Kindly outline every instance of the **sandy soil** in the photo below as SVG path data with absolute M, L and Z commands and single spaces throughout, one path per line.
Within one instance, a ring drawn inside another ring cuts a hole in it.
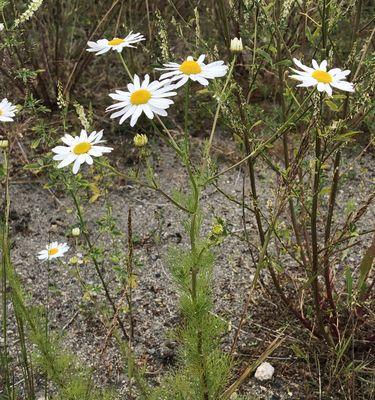
M 133 231 L 138 240 L 135 250 L 139 283 L 134 295 L 135 309 L 135 350 L 140 362 L 147 364 L 149 380 L 156 382 L 165 370 L 173 366 L 176 360 L 176 343 L 168 338 L 168 331 L 179 322 L 176 295 L 165 261 L 166 252 L 171 245 L 183 245 L 185 236 L 181 222 L 182 214 L 174 209 L 158 194 L 121 181 L 115 182 L 107 198 L 113 206 L 113 215 L 121 232 L 126 232 L 127 212 L 130 206 L 133 212 Z M 281 331 L 288 337 L 281 348 L 269 359 L 276 371 L 272 382 L 259 383 L 252 376 L 239 392 L 258 400 L 316 399 L 317 375 L 291 351 L 291 344 L 301 344 L 309 339 L 285 312 L 280 312 L 277 307 L 279 301 L 273 293 L 260 288 L 256 291 L 248 319 L 244 325 L 239 344 L 239 368 L 254 360 Z M 32 293 L 35 302 L 45 303 L 47 284 L 47 268 L 36 260 L 36 253 L 50 240 L 66 241 L 66 236 L 77 222 L 70 199 L 62 193 L 55 193 L 58 199 L 43 187 L 43 181 L 15 178 L 12 187 L 12 256 L 15 267 L 28 291 Z M 64 331 L 65 344 L 89 365 L 95 366 L 99 383 L 103 385 L 115 385 L 122 393 L 126 392 L 127 383 L 123 363 L 112 340 L 101 354 L 107 333 L 95 308 L 103 299 L 101 295 L 91 301 L 83 301 L 81 288 L 77 280 L 74 266 L 67 262 L 51 266 L 50 294 L 51 328 Z M 217 251 L 214 282 L 215 312 L 232 324 L 231 337 L 235 329 L 255 270 L 247 244 L 241 239 L 242 223 L 242 210 L 228 201 L 211 186 L 204 194 L 205 219 L 202 231 L 207 232 L 217 215 L 227 221 L 229 229 L 236 234 L 228 237 Z M 375 178 L 374 155 L 368 154 L 355 163 L 351 163 L 362 148 L 358 146 L 344 156 L 344 166 L 353 168 L 344 189 L 340 190 L 337 216 L 342 215 L 346 202 L 351 198 L 357 205 L 369 194 Z M 159 144 L 160 158 L 156 169 L 163 187 L 170 191 L 170 183 L 183 186 L 185 181 L 182 169 L 166 148 Z M 220 187 L 228 193 L 241 199 L 242 187 L 242 174 L 238 169 L 221 178 Z M 273 196 L 273 178 L 259 162 L 257 176 L 260 182 L 260 196 L 264 201 Z M 105 198 L 101 198 L 85 209 L 90 228 L 97 229 L 95 221 L 105 213 Z M 98 284 L 98 279 L 90 262 L 84 262 L 78 267 L 87 284 Z M 104 233 L 96 239 L 98 243 L 106 242 L 106 248 L 126 249 L 126 237 L 120 237 L 111 244 Z M 362 245 L 350 251 L 341 265 L 357 262 L 359 253 L 370 240 L 368 236 Z M 114 294 L 116 287 L 111 260 L 103 263 L 103 270 Z M 70 251 L 67 259 L 82 252 L 81 239 L 69 238 Z M 375 209 L 373 204 L 359 224 L 362 229 L 369 229 L 370 221 L 374 221 Z M 247 229 L 256 246 L 259 242 L 252 215 L 247 215 Z M 220 168 L 231 164 L 221 157 Z M 288 262 L 286 266 L 293 271 L 296 267 Z M 222 342 L 225 349 L 230 343 L 228 339 Z M 262 277 L 267 284 L 268 277 L 265 271 Z M 14 337 L 15 331 L 10 327 L 10 338 Z

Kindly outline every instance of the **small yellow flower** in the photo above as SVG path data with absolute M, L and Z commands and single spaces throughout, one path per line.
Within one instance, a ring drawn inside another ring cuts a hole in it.
M 224 228 L 222 224 L 218 223 L 216 224 L 212 227 L 212 233 L 217 236 L 219 236 L 223 234 L 224 232 Z
M 146 146 L 148 142 L 148 138 L 146 134 L 136 134 L 134 137 L 133 141 L 135 146 L 138 147 L 142 147 Z
M 235 37 L 234 39 L 231 39 L 230 47 L 230 51 L 234 53 L 238 53 L 243 51 L 243 46 L 242 39 L 240 38 Z

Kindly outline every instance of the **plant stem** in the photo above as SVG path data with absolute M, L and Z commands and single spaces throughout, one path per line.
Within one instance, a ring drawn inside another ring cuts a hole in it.
M 205 152 L 204 163 L 208 160 L 210 152 L 212 145 L 214 135 L 216 131 L 216 128 L 223 101 L 223 97 L 224 95 L 233 73 L 235 64 L 237 59 L 237 55 L 234 55 L 233 59 L 230 66 L 225 83 L 219 97 L 217 106 L 210 134 L 207 147 Z
M 184 112 L 184 140 L 185 156 L 188 157 L 190 153 L 190 145 L 189 134 L 188 130 L 189 118 L 188 117 L 189 113 L 190 83 L 190 79 L 186 83 L 185 87 L 185 91 Z
M 99 265 L 97 260 L 93 252 L 93 246 L 90 239 L 88 232 L 86 228 L 86 225 L 81 208 L 76 195 L 73 190 L 67 187 L 72 197 L 77 213 L 80 223 L 82 232 L 85 240 L 88 247 L 90 256 L 92 260 L 96 271 L 98 275 L 105 293 L 105 295 L 113 311 L 113 315 L 115 315 L 118 323 L 123 334 L 126 339 L 128 339 L 128 335 L 125 328 L 123 323 L 117 312 L 117 309 L 114 301 L 111 296 L 107 285 L 105 281 Z
M 5 204 L 4 211 L 4 219 L 2 229 L 3 229 L 2 236 L 2 326 L 3 348 L 1 357 L 2 365 L 4 372 L 4 385 L 10 399 L 11 397 L 11 392 L 9 376 L 8 342 L 7 341 L 7 267 L 9 263 L 9 244 L 8 240 L 9 230 L 10 201 L 9 184 L 10 173 L 9 152 L 9 147 L 3 150 L 4 158 L 3 166 L 5 174 L 5 189 L 4 193 L 5 195 L 4 200 Z
M 206 184 L 213 180 L 215 180 L 220 176 L 236 168 L 241 165 L 245 162 L 250 158 L 254 158 L 256 157 L 271 144 L 278 139 L 289 126 L 292 122 L 296 122 L 297 118 L 296 117 L 299 112 L 302 108 L 310 99 L 314 91 L 311 91 L 310 93 L 299 106 L 297 110 L 293 113 L 291 117 L 266 140 L 240 161 L 225 169 L 221 171 L 215 175 L 207 179 Z M 303 115 L 306 111 L 301 114 Z
M 317 217 L 318 207 L 318 203 L 320 184 L 320 172 L 321 140 L 319 136 L 319 132 L 316 132 L 315 145 L 315 155 L 314 178 L 312 200 L 311 225 L 311 233 L 312 255 L 312 284 L 314 301 L 315 305 L 315 309 L 318 320 L 318 324 L 320 328 L 321 334 L 323 329 L 320 314 L 320 301 L 318 279 L 319 270 L 318 261 Z
M 317 128 L 315 138 L 315 158 L 314 169 L 313 188 L 312 199 L 311 222 L 311 245 L 312 249 L 311 272 L 311 284 L 318 329 L 319 334 L 326 339 L 327 344 L 331 344 L 331 340 L 324 328 L 324 326 L 320 304 L 320 293 L 318 277 L 319 277 L 319 261 L 318 238 L 318 228 L 317 223 L 320 186 L 321 176 L 321 139 L 319 134 L 319 130 Z M 321 96 L 320 101 L 320 114 L 322 120 L 322 108 L 323 100 Z
M 281 105 L 282 113 L 282 121 L 283 123 L 287 120 L 287 115 L 285 102 L 284 95 L 284 78 L 282 66 L 280 62 L 282 61 L 282 43 L 280 35 L 276 35 L 277 57 L 278 66 L 277 66 L 279 86 L 279 100 Z M 290 197 L 288 200 L 289 208 L 293 230 L 295 235 L 297 244 L 300 250 L 301 258 L 305 267 L 307 268 L 307 262 L 304 250 L 304 247 L 301 239 L 299 227 L 297 220 L 293 199 Z M 290 166 L 289 155 L 289 151 L 288 136 L 289 132 L 285 131 L 283 134 L 283 147 L 285 168 L 287 172 Z M 281 0 L 276 0 L 275 13 L 275 20 L 276 26 L 281 24 Z
M 134 334 L 134 321 L 132 305 L 132 301 L 133 283 L 134 285 L 133 278 L 133 246 L 132 223 L 132 210 L 133 209 L 129 208 L 128 213 L 128 219 L 127 223 L 128 231 L 128 255 L 126 267 L 127 267 L 127 276 L 129 284 L 128 285 L 127 296 L 127 300 L 129 312 L 130 331 L 129 336 L 129 345 L 131 346 Z
M 133 246 L 132 223 L 132 210 L 133 209 L 129 208 L 128 213 L 128 219 L 127 223 L 128 233 L 128 256 L 126 265 L 127 279 L 127 287 L 125 287 L 126 299 L 128 308 L 129 316 L 129 321 L 130 327 L 128 345 L 128 355 L 129 387 L 129 396 L 132 397 L 132 381 L 134 372 L 133 357 L 132 358 L 133 351 L 132 344 L 133 346 L 134 330 L 133 301 L 132 297 L 133 291 L 134 280 L 133 269 Z
M 124 59 L 121 52 L 117 54 L 119 55 L 119 56 L 123 66 L 129 78 L 133 83 L 134 81 L 134 79 Z
M 339 179 L 339 171 L 341 156 L 341 152 L 339 149 L 336 154 L 333 167 L 334 171 L 333 179 L 330 192 L 329 205 L 326 224 L 325 228 L 324 243 L 326 250 L 324 253 L 323 262 L 324 273 L 326 290 L 328 300 L 332 309 L 335 318 L 337 317 L 336 312 L 336 308 L 335 303 L 333 299 L 332 278 L 331 268 L 329 260 L 329 245 L 331 233 L 331 229 L 332 223 L 333 213 L 335 205 Z

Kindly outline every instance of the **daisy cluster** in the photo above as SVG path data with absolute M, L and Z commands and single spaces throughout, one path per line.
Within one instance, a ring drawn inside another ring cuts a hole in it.
M 155 70 L 163 72 L 158 80 L 151 80 L 147 73 L 143 78 L 134 73 L 125 90 L 116 90 L 108 95 L 117 102 L 107 107 L 107 111 L 111 113 L 110 118 L 119 118 L 120 125 L 129 119 L 131 128 L 135 126 L 142 114 L 152 120 L 155 116 L 166 117 L 168 108 L 175 102 L 171 98 L 177 95 L 177 90 L 189 81 L 196 82 L 203 86 L 207 86 L 211 80 L 225 76 L 228 70 L 228 66 L 222 60 L 205 63 L 206 56 L 202 54 L 196 59 L 190 55 L 180 62 L 168 62 Z M 78 173 L 81 165 L 85 163 L 93 165 L 93 157 L 99 157 L 112 151 L 112 148 L 101 145 L 102 141 L 103 131 L 88 133 L 82 129 L 80 136 L 73 137 L 67 134 L 61 139 L 66 146 L 58 146 L 51 150 L 55 153 L 54 160 L 59 161 L 58 168 L 62 168 L 73 163 L 73 174 Z M 327 61 L 323 60 L 319 65 L 314 59 L 312 63 L 312 68 L 304 65 L 298 60 L 294 58 L 294 62 L 300 70 L 292 69 L 294 73 L 291 78 L 301 82 L 297 87 L 317 87 L 318 92 L 325 92 L 331 97 L 333 88 L 351 92 L 355 91 L 352 83 L 345 81 L 350 71 L 337 68 L 327 70 Z M 121 53 L 124 48 L 135 48 L 137 43 L 144 41 L 145 37 L 140 33 L 130 32 L 127 36 L 88 42 L 87 51 L 98 55 L 102 55 L 111 51 Z M 231 52 L 242 52 L 243 44 L 241 39 L 236 38 L 231 41 Z
M 207 86 L 211 80 L 225 76 L 229 68 L 222 60 L 205 63 L 206 56 L 202 54 L 196 59 L 192 56 L 188 56 L 180 62 L 172 61 L 155 70 L 163 72 L 158 80 L 151 81 L 150 77 L 147 73 L 143 79 L 136 74 L 131 77 L 131 81 L 126 86 L 127 90 L 117 90 L 109 95 L 116 103 L 108 107 L 107 111 L 111 112 L 110 118 L 119 118 L 119 125 L 130 119 L 130 127 L 134 127 L 142 113 L 151 120 L 156 116 L 167 116 L 167 110 L 174 102 L 171 98 L 177 95 L 177 90 L 190 81 L 198 83 L 203 86 Z M 104 146 L 103 131 L 89 133 L 82 129 L 80 135 L 75 137 L 66 133 L 61 139 L 64 145 L 53 148 L 54 160 L 59 161 L 58 168 L 63 168 L 73 163 L 72 174 L 77 174 L 82 164 L 92 165 L 95 157 L 99 157 L 112 151 L 111 147 Z M 354 92 L 354 84 L 345 80 L 351 71 L 338 68 L 328 69 L 328 63 L 325 59 L 319 64 L 316 60 L 312 60 L 312 67 L 308 67 L 296 58 L 292 59 L 299 70 L 292 68 L 293 73 L 290 77 L 301 82 L 296 87 L 316 87 L 319 92 L 325 92 L 328 96 L 332 96 L 333 88 L 348 92 Z M 112 50 L 120 54 L 124 48 L 136 48 L 135 44 L 145 40 L 143 34 L 130 32 L 127 36 L 88 42 L 87 51 L 100 56 Z M 70 249 L 66 243 L 51 242 L 44 249 L 38 253 L 38 258 L 43 261 L 61 257 Z M 0 122 L 12 122 L 16 112 L 16 107 L 5 98 L 0 103 Z M 21 18 L 25 20 L 40 7 L 41 0 L 33 0 Z M 243 51 L 243 44 L 241 39 L 235 38 L 231 41 L 231 52 L 236 53 Z M 134 139 L 135 146 L 141 147 L 147 144 L 147 136 L 137 134 Z

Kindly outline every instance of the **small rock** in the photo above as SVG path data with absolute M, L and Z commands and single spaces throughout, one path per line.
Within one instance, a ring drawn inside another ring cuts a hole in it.
M 269 380 L 273 377 L 274 371 L 275 371 L 273 366 L 269 363 L 267 362 L 263 362 L 265 363 L 260 364 L 255 373 L 255 378 L 261 381 L 264 381 Z

